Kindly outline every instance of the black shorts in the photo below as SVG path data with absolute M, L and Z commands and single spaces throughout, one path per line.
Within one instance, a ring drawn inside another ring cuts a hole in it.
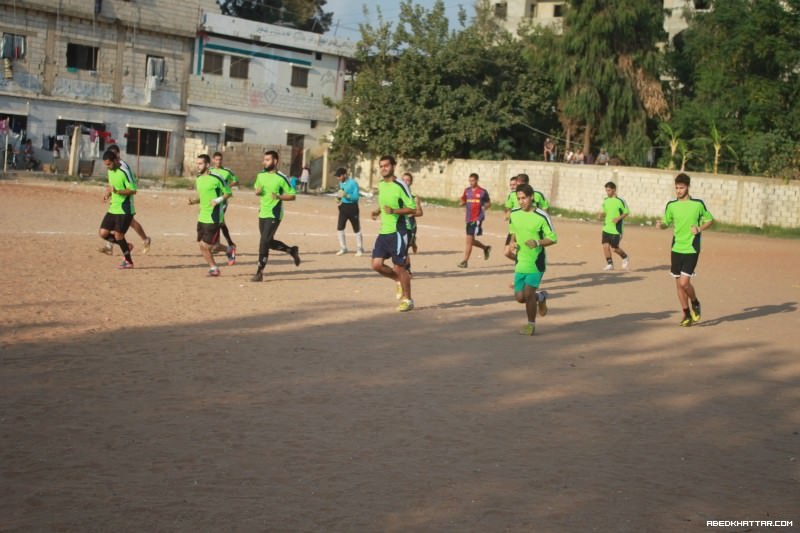
M 676 278 L 683 276 L 693 277 L 695 275 L 695 271 L 699 258 L 699 253 L 689 254 L 678 253 L 673 251 L 671 254 L 671 275 Z
M 474 237 L 481 236 L 482 234 L 482 221 L 477 221 L 475 222 L 470 222 L 466 223 L 466 235 L 470 235 Z
M 197 222 L 197 242 L 203 242 L 209 245 L 216 244 L 219 240 L 219 236 L 221 224 L 217 223 L 207 223 Z
M 359 207 L 357 203 L 341 203 L 339 206 L 339 213 L 337 226 L 337 230 L 342 231 L 345 229 L 347 221 L 350 221 L 353 230 L 356 234 L 360 232 Z
M 613 248 L 618 248 L 621 240 L 622 236 L 621 234 L 611 234 L 606 232 L 602 232 L 602 244 L 609 244 Z
M 512 234 L 508 232 L 505 243 L 506 246 L 510 245 L 511 241 Z
M 373 249 L 372 257 L 377 258 L 386 259 L 391 257 L 392 261 L 395 265 L 406 265 L 408 252 L 408 238 L 407 234 L 403 234 L 396 232 L 391 234 L 379 234 L 375 242 Z
M 101 223 L 101 229 L 105 229 L 109 231 L 125 234 L 129 228 L 134 216 L 135 215 L 106 213 Z

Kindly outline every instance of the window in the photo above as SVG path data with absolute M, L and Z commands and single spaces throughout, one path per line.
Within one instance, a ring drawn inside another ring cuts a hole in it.
M 56 135 L 59 136 L 65 135 L 71 138 L 75 127 L 81 127 L 81 134 L 92 135 L 92 130 L 95 130 L 99 140 L 99 148 L 101 152 L 105 149 L 106 139 L 111 137 L 106 132 L 106 125 L 103 123 L 97 123 L 79 120 L 63 119 L 58 119 L 56 125 Z M 63 141 L 58 140 L 57 144 L 63 148 Z
M 557 4 L 553 6 L 553 17 L 556 18 L 560 18 L 564 16 L 564 12 L 565 6 L 564 4 Z
M 96 47 L 77 44 L 72 43 L 68 43 L 67 48 L 67 68 L 70 69 L 96 71 L 98 63 L 98 48 Z
M 244 79 L 248 79 L 249 65 L 250 60 L 247 58 L 235 56 L 231 56 L 231 61 L 230 65 L 229 74 L 230 78 Z
M 295 66 L 292 66 L 292 73 L 291 86 L 296 87 L 308 88 L 308 77 L 309 69 Z
M 152 130 L 134 127 L 128 127 L 126 136 L 127 140 L 127 146 L 126 153 L 130 155 L 150 156 L 159 157 L 166 157 L 166 147 L 169 136 L 169 132 L 160 130 Z
M 507 18 L 507 3 L 495 3 L 494 6 L 494 16 L 499 19 L 504 20 Z
M 244 142 L 244 128 L 235 127 L 229 126 L 225 126 L 225 143 L 236 142 Z
M 0 113 L 0 122 L 4 123 L 4 131 L 0 131 L 0 138 L 4 138 L 3 135 L 8 132 L 11 132 L 19 134 L 24 133 L 27 129 L 27 116 L 23 115 Z M 2 148 L 1 144 L 0 148 Z
M 0 58 L 5 59 L 21 59 L 25 57 L 25 53 L 26 43 L 25 36 L 9 33 L 2 33 L 2 41 L 0 41 Z
M 223 55 L 211 52 L 204 53 L 203 69 L 203 73 L 208 74 L 219 75 L 223 75 Z
M 696 10 L 701 11 L 709 10 L 711 7 L 710 3 L 711 4 L 710 0 L 694 0 L 694 6 Z
M 155 79 L 160 82 L 164 80 L 165 72 L 165 59 L 159 56 L 147 55 L 146 64 L 146 77 Z

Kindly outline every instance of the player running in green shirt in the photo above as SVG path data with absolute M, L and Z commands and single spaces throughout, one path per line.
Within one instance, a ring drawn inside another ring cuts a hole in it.
M 381 227 L 373 248 L 372 259 L 372 269 L 397 283 L 400 300 L 397 310 L 403 312 L 413 309 L 414 303 L 411 297 L 411 279 L 407 269 L 408 257 L 408 229 L 406 217 L 416 213 L 416 205 L 410 192 L 405 183 L 395 177 L 394 173 L 396 162 L 392 156 L 384 155 L 379 162 L 379 168 L 383 181 L 379 183 L 378 208 L 370 214 L 375 221 L 380 215 Z M 387 266 L 384 261 L 390 257 L 394 268 Z
M 288 177 L 278 170 L 279 156 L 276 151 L 266 151 L 263 158 L 264 171 L 258 174 L 254 185 L 255 194 L 261 198 L 259 217 L 260 240 L 258 268 L 251 281 L 258 282 L 263 281 L 263 271 L 267 264 L 270 249 L 286 252 L 291 255 L 297 267 L 300 263 L 299 248 L 295 246 L 289 246 L 274 238 L 276 232 L 283 218 L 283 202 L 296 200 L 296 191 L 292 188 Z
M 509 230 L 512 236 L 512 243 L 517 248 L 514 284 L 515 298 L 518 302 L 525 304 L 528 322 L 518 333 L 525 335 L 534 335 L 537 312 L 542 316 L 547 314 L 547 295 L 545 291 L 537 292 L 546 268 L 546 254 L 544 248 L 557 243 L 557 237 L 548 214 L 543 210 L 533 206 L 534 191 L 528 183 L 517 186 L 517 192 L 520 208 L 511 212 Z
M 630 213 L 625 201 L 617 196 L 616 187 L 614 183 L 609 181 L 605 185 L 605 189 L 607 196 L 602 205 L 604 216 L 604 223 L 601 240 L 607 264 L 604 268 L 605 271 L 613 270 L 612 250 L 622 258 L 622 268 L 626 270 L 629 266 L 629 257 L 624 250 L 619 247 L 623 231 L 623 221 Z
M 680 173 L 675 179 L 676 200 L 667 203 L 663 219 L 659 224 L 660 228 L 665 229 L 671 224 L 675 227 L 671 251 L 671 275 L 675 278 L 678 297 L 684 315 L 679 325 L 687 327 L 701 320 L 701 307 L 690 278 L 694 277 L 700 253 L 701 233 L 713 224 L 713 218 L 702 200 L 693 198 L 689 195 L 690 177 L 684 173 Z
M 517 184 L 517 176 L 512 176 L 509 181 L 509 187 L 510 191 L 504 204 L 505 210 L 505 219 L 508 223 L 510 219 L 510 215 L 512 211 L 519 208 L 519 204 L 516 192 Z M 505 242 L 504 255 L 512 261 L 516 259 L 516 252 L 515 248 L 511 246 L 511 235 L 509 232 Z
M 214 174 L 221 176 L 226 182 L 229 188 L 231 188 L 239 183 L 238 177 L 228 168 L 223 166 L 223 154 L 220 152 L 215 152 L 212 157 L 213 167 Z M 236 254 L 236 246 L 231 237 L 227 223 L 227 220 L 223 220 L 220 229 L 228 244 L 226 250 L 227 262 L 229 266 L 235 264 Z M 226 200 L 222 205 L 223 212 L 226 212 L 229 204 Z
M 135 182 L 129 181 L 129 176 L 120 167 L 120 162 L 116 154 L 111 150 L 106 150 L 103 156 L 103 161 L 108 171 L 108 184 L 103 200 L 110 200 L 108 211 L 102 221 L 99 231 L 100 238 L 111 244 L 118 244 L 124 255 L 124 261 L 119 265 L 119 269 L 130 269 L 134 267 L 131 252 L 133 245 L 126 242 L 125 235 L 131 225 L 135 214 L 134 199 L 136 192 Z
M 220 229 L 224 221 L 224 210 L 221 205 L 232 196 L 231 190 L 224 178 L 211 170 L 211 160 L 207 154 L 201 154 L 196 160 L 198 175 L 196 179 L 196 185 L 197 197 L 189 200 L 189 204 L 199 204 L 199 209 L 197 227 L 197 241 L 202 255 L 209 266 L 208 276 L 216 277 L 221 274 L 213 256 L 212 250 L 219 241 Z

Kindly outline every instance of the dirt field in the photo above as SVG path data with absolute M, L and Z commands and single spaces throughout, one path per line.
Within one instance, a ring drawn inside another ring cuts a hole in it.
M 413 257 L 415 311 L 396 313 L 393 284 L 369 270 L 369 257 L 336 256 L 335 205 L 331 197 L 302 197 L 290 206 L 277 237 L 299 246 L 303 261 L 298 269 L 287 255 L 273 254 L 263 284 L 250 283 L 257 252 L 257 200 L 248 190 L 237 193 L 227 219 L 241 250 L 239 263 L 208 279 L 194 239 L 196 208 L 185 205 L 190 192 L 143 190 L 137 197 L 138 218 L 154 239 L 151 254 L 141 256 L 141 241 L 131 231 L 136 269 L 117 271 L 120 254 L 100 255 L 96 230 L 106 209 L 100 186 L 26 180 L 0 182 L 0 262 L 4 276 L 0 338 L 0 531 L 256 531 L 641 532 L 712 531 L 706 520 L 789 520 L 800 530 L 800 242 L 708 232 L 695 283 L 703 306 L 703 322 L 691 328 L 679 328 L 679 307 L 668 268 L 670 232 L 629 226 L 622 245 L 632 256 L 632 271 L 604 273 L 599 223 L 554 219 L 560 243 L 548 250 L 550 265 L 542 286 L 550 292 L 550 310 L 531 339 L 516 334 L 526 317 L 511 295 L 512 265 L 500 255 L 506 228 L 498 211 L 485 224 L 495 252 L 488 262 L 475 255 L 467 271 L 456 268 L 463 249 L 463 211 L 429 206 L 420 222 L 420 254 Z M 370 249 L 378 226 L 364 216 L 365 240 Z M 755 526 L 720 531 L 789 531 Z

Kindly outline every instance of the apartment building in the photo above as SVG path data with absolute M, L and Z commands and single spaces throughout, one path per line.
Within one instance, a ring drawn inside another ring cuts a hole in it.
M 298 176 L 304 160 L 304 152 L 327 142 L 328 135 L 335 126 L 336 111 L 325 104 L 326 100 L 337 101 L 343 98 L 347 61 L 355 55 L 355 43 L 348 40 L 338 40 L 324 35 L 207 12 L 203 16 L 194 46 L 194 61 L 188 81 L 189 95 L 187 124 L 188 136 L 202 140 L 201 145 L 216 145 L 233 142 L 291 146 L 292 158 L 287 170 Z
M 550 26 L 560 30 L 567 2 L 563 0 L 503 0 L 492 3 L 495 18 L 511 33 L 515 35 L 520 26 L 528 24 L 543 26 Z M 681 31 L 687 27 L 684 15 L 685 11 L 690 12 L 711 9 L 711 0 L 661 0 L 665 11 L 664 29 L 669 34 L 669 43 Z
M 9 141 L 18 146 L 24 136 L 31 139 L 39 161 L 57 166 L 68 158 L 72 132 L 79 127 L 82 136 L 80 160 L 95 161 L 94 174 L 103 174 L 99 160 L 108 143 L 119 143 L 124 157 L 141 176 L 173 175 L 194 170 L 184 166 L 185 152 L 196 147 L 212 152 L 231 142 L 293 146 L 296 164 L 302 164 L 303 152 L 324 142 L 334 123 L 335 111 L 324 104 L 324 98 L 342 99 L 346 58 L 352 57 L 356 45 L 307 32 L 220 15 L 216 0 L 58 0 L 0 0 L 0 24 L 2 67 L 0 74 L 0 124 L 8 124 Z

